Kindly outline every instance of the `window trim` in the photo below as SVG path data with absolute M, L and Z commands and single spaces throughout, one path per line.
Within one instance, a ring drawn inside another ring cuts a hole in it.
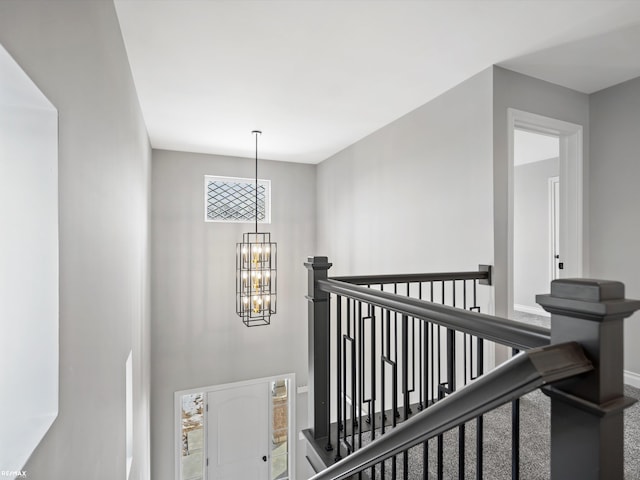
M 230 177 L 226 176 L 210 175 L 204 175 L 204 221 L 207 223 L 234 223 L 255 224 L 255 218 L 250 220 L 238 220 L 212 219 L 208 217 L 208 186 L 213 181 L 220 181 L 228 183 L 246 183 L 255 184 L 255 178 Z M 263 185 L 265 188 L 265 216 L 264 220 L 258 220 L 259 224 L 271 224 L 271 180 L 267 179 L 258 179 L 258 185 Z

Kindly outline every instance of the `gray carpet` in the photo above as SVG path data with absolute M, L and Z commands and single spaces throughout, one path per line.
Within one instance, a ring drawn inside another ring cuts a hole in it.
M 521 398 L 521 455 L 520 476 L 521 480 L 543 480 L 549 478 L 549 457 L 550 401 L 540 390 Z M 491 480 L 511 480 L 511 404 L 499 408 L 484 417 L 484 431 L 483 478 Z M 640 480 L 640 401 L 625 411 L 625 480 Z M 444 458 L 443 467 L 445 479 L 458 479 L 458 429 L 444 434 Z M 476 437 L 476 422 L 468 422 L 465 428 L 465 479 L 475 479 L 476 461 L 475 447 Z M 424 453 L 422 445 L 409 450 L 409 480 L 423 480 L 422 458 Z M 429 441 L 429 479 L 437 479 L 437 440 L 433 439 Z M 403 478 L 403 457 L 399 454 L 396 458 L 396 479 Z M 393 480 L 391 458 L 385 462 L 385 480 Z M 640 390 L 626 386 L 625 395 L 640 399 Z M 379 464 L 376 468 L 376 478 L 381 480 L 381 469 Z

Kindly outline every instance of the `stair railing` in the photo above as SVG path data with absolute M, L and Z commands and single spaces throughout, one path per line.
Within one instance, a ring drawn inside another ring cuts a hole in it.
M 456 417 L 454 405 L 460 405 L 461 398 L 473 398 L 477 405 L 469 407 L 477 421 L 477 478 L 482 478 L 482 415 L 486 407 L 512 400 L 514 421 L 518 416 L 516 391 L 497 393 L 496 372 L 483 373 L 483 341 L 489 340 L 524 352 L 515 363 L 541 361 L 537 348 L 552 344 L 552 350 L 541 350 L 562 356 L 578 350 L 574 343 L 578 343 L 593 363 L 594 370 L 544 389 L 552 399 L 552 434 L 551 478 L 622 479 L 622 410 L 632 403 L 622 393 L 622 320 L 640 307 L 640 301 L 624 300 L 624 286 L 618 282 L 583 280 L 559 280 L 552 282 L 550 295 L 541 295 L 536 299 L 552 316 L 552 330 L 478 313 L 475 296 L 476 282 L 490 282 L 490 270 L 445 274 L 328 278 L 329 263 L 326 257 L 310 257 L 306 265 L 309 270 L 309 410 L 311 428 L 304 432 L 309 442 L 307 457 L 315 471 L 358 473 L 385 458 L 392 458 L 392 479 L 396 472 L 395 453 L 402 452 L 404 456 L 404 478 L 408 478 L 407 446 L 425 442 L 425 462 L 429 461 L 424 434 L 414 435 L 413 424 L 429 425 L 428 436 L 438 435 L 438 478 L 442 478 L 442 428 L 459 427 L 459 476 L 464 479 L 464 418 Z M 513 480 L 519 476 L 519 427 L 514 424 L 513 457 Z M 373 442 L 363 446 L 362 435 L 368 428 Z M 331 385 L 342 399 L 334 402 L 332 415 Z M 551 382 L 541 369 L 537 382 Z M 444 305 L 447 290 L 453 305 Z M 441 291 L 441 295 L 434 295 L 434 282 Z M 430 291 L 423 300 L 423 286 Z M 321 476 L 320 478 L 346 478 L 341 476 Z M 417 408 L 410 401 L 418 397 L 419 392 Z M 378 429 L 384 435 L 374 439 Z M 384 291 L 389 283 L 394 291 Z M 337 324 L 332 326 L 331 311 Z M 393 388 L 388 393 L 385 382 Z M 477 394 L 467 394 L 472 387 Z
M 336 480 L 345 479 L 462 424 L 545 385 L 582 374 L 593 370 L 593 366 L 584 354 L 581 346 L 575 342 L 532 349 L 517 355 L 493 370 L 429 408 L 424 410 L 398 426 L 386 435 L 350 455 L 341 461 L 315 475 L 311 480 Z

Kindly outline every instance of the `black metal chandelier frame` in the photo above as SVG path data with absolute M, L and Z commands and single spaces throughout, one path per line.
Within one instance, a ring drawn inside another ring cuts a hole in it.
M 236 244 L 236 312 L 241 317 L 244 324 L 248 327 L 270 325 L 271 315 L 276 314 L 277 300 L 277 244 L 271 241 L 271 234 L 267 232 L 259 232 L 258 227 L 258 137 L 263 133 L 258 130 L 251 131 L 255 138 L 255 231 L 243 234 L 242 242 Z

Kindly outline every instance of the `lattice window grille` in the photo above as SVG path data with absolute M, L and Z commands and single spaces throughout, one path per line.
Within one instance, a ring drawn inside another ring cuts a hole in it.
M 245 223 L 255 222 L 255 214 L 256 210 L 255 201 L 255 179 L 209 176 L 205 176 L 205 221 L 212 222 L 222 222 Z M 258 179 L 258 223 L 270 223 L 270 181 Z

